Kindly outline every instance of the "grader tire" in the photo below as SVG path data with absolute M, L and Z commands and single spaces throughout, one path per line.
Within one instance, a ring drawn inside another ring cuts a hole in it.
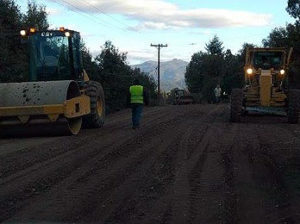
M 243 99 L 243 93 L 242 89 L 234 89 L 232 90 L 231 99 L 231 107 L 230 118 L 231 122 L 240 122 L 242 113 Z
M 105 101 L 104 92 L 102 87 L 100 83 L 93 81 L 89 81 L 85 83 L 86 95 L 90 97 L 90 103 L 91 101 L 90 107 L 91 113 L 83 117 L 83 127 L 91 129 L 92 128 L 99 128 L 103 126 L 104 125 L 105 115 Z
M 292 124 L 297 124 L 298 122 L 299 117 L 300 101 L 300 90 L 298 89 L 292 89 L 289 91 L 288 106 L 288 122 Z

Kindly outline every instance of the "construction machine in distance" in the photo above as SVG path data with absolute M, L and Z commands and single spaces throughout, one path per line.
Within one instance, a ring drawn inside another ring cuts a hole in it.
M 90 81 L 88 76 L 83 68 L 80 47 L 81 38 L 79 32 L 62 28 L 55 30 L 37 31 L 33 27 L 28 30 L 23 30 L 20 32 L 22 39 L 28 46 L 30 55 L 29 70 L 29 81 L 20 83 L 0 83 L 0 135 L 5 136 L 28 135 L 74 135 L 78 134 L 82 126 L 86 128 L 99 128 L 103 126 L 105 115 L 105 102 L 103 89 L 100 83 L 94 81 Z
M 288 78 L 289 74 L 289 64 L 293 49 L 279 48 L 248 48 L 246 52 L 246 61 L 244 69 L 244 76 L 245 78 L 244 87 L 240 89 L 233 89 L 231 96 L 231 122 L 238 122 L 241 120 L 241 116 L 249 112 L 255 112 L 287 116 L 289 123 L 298 123 L 300 89 L 292 89 L 289 85 Z
M 170 94 L 171 94 L 171 98 L 173 106 L 174 105 L 178 105 L 191 104 L 195 103 L 195 101 L 193 97 L 190 93 L 183 89 L 180 89 L 176 88 L 172 90 Z

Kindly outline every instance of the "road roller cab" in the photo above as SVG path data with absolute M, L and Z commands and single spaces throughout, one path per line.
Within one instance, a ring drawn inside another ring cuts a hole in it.
M 67 134 L 78 134 L 82 126 L 88 128 L 98 128 L 103 126 L 105 114 L 105 104 L 103 88 L 100 83 L 89 80 L 88 76 L 83 68 L 80 47 L 81 38 L 78 32 L 61 28 L 57 30 L 37 31 L 33 28 L 20 31 L 23 40 L 28 46 L 30 58 L 29 67 L 30 68 L 28 82 L 18 83 L 0 83 L 0 135 L 24 135 L 31 134 L 35 135 L 46 134 L 62 135 Z
M 45 81 L 70 80 L 83 81 L 83 69 L 81 57 L 80 44 L 81 39 L 79 33 L 75 31 L 69 30 L 65 30 L 64 28 L 60 28 L 60 30 L 56 30 L 36 32 L 28 32 L 28 35 L 23 36 L 23 42 L 25 38 L 25 40 L 28 44 L 30 55 L 30 74 L 29 81 Z
M 289 67 L 289 63 L 292 52 L 292 49 L 280 48 L 248 48 L 246 52 L 246 61 L 244 69 L 244 87 L 241 89 L 233 89 L 231 96 L 231 121 L 236 122 L 240 121 L 242 115 L 248 112 L 256 112 L 283 115 L 287 115 L 289 123 L 298 123 L 299 99 L 300 94 L 299 90 L 289 88 L 288 77 Z

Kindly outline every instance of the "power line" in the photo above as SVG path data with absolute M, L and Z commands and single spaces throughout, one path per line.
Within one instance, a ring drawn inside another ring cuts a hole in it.
M 107 28 L 111 28 L 111 26 L 112 26 L 116 28 L 120 29 L 126 32 L 130 31 L 129 30 L 116 26 L 112 24 L 110 24 L 110 26 L 104 22 L 101 22 L 98 20 L 93 16 L 87 13 L 82 11 L 80 8 L 75 5 L 70 3 L 65 0 L 51 0 L 54 1 L 58 4 L 64 7 L 67 5 L 72 8 L 74 12 L 80 14 L 85 17 L 89 19 L 94 21 L 96 23 L 100 25 L 106 26 Z M 60 2 L 58 1 L 61 1 L 65 4 L 63 4 Z M 88 4 L 86 3 L 85 3 L 86 5 Z M 81 3 L 79 0 L 76 1 L 79 1 Z
M 76 1 L 81 4 L 84 4 L 89 7 L 92 8 L 96 9 L 98 12 L 106 16 L 111 18 L 119 23 L 121 23 L 118 20 L 111 16 L 101 11 L 101 9 L 99 9 L 99 8 L 95 6 L 90 4 L 90 3 L 78 0 L 74 0 L 72 1 Z M 123 28 L 124 27 L 117 26 L 113 24 L 110 25 L 112 25 L 119 29 L 123 29 L 121 30 L 128 32 L 128 30 Z M 125 26 L 127 26 L 126 23 Z M 80 11 L 82 11 L 81 9 Z
M 95 17 L 91 15 L 86 12 L 82 11 L 82 9 L 81 9 L 75 5 L 67 1 L 63 0 L 51 0 L 64 7 L 67 5 L 72 8 L 75 13 L 78 13 L 86 17 L 86 18 L 88 17 L 97 23 L 105 26 L 109 28 L 112 28 L 105 23 L 108 23 L 107 21 L 103 22 L 99 22 L 99 21 L 95 19 Z M 98 11 L 98 12 L 111 18 L 119 23 L 123 23 L 126 27 L 128 25 L 124 23 L 111 16 L 104 12 L 99 8 L 95 6 L 90 4 L 90 3 L 78 0 L 74 0 L 72 1 L 77 1 L 77 3 L 84 4 L 87 6 L 91 8 L 92 7 Z M 131 31 L 132 32 L 136 32 L 138 31 L 130 30 L 129 30 L 111 23 L 109 23 L 112 26 L 119 29 L 124 31 L 127 32 Z M 58 1 L 61 1 L 65 4 L 63 4 L 60 2 Z
M 95 9 L 100 13 L 107 16 L 108 17 L 109 17 L 117 22 L 126 26 L 127 26 L 129 25 L 125 23 L 106 13 L 101 9 L 98 7 L 87 2 L 82 1 L 84 3 L 87 5 L 89 5 L 89 6 L 94 8 Z M 79 0 L 77 0 L 77 1 L 81 3 L 81 1 Z M 127 29 L 126 31 L 128 31 Z M 136 30 L 135 32 L 137 32 Z
M 64 7 L 66 6 L 60 2 L 59 1 L 65 2 L 64 3 L 74 9 L 72 10 L 76 13 L 80 14 L 85 17 L 91 20 L 91 18 L 94 22 L 100 24 L 98 25 L 103 25 L 109 28 L 110 28 L 107 24 L 100 22 L 93 17 L 86 13 L 83 13 L 81 9 L 76 6 L 75 6 L 72 4 L 64 0 L 52 0 L 54 1 L 58 4 Z

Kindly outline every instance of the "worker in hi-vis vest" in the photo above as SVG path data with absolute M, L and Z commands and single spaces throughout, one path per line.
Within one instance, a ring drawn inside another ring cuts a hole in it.
M 129 95 L 128 100 L 130 103 L 132 110 L 132 128 L 135 129 L 139 128 L 140 126 L 140 122 L 142 114 L 144 104 L 148 105 L 149 103 L 149 96 L 145 88 L 141 85 L 140 84 L 139 80 L 135 79 L 132 86 L 130 86 L 129 91 Z

